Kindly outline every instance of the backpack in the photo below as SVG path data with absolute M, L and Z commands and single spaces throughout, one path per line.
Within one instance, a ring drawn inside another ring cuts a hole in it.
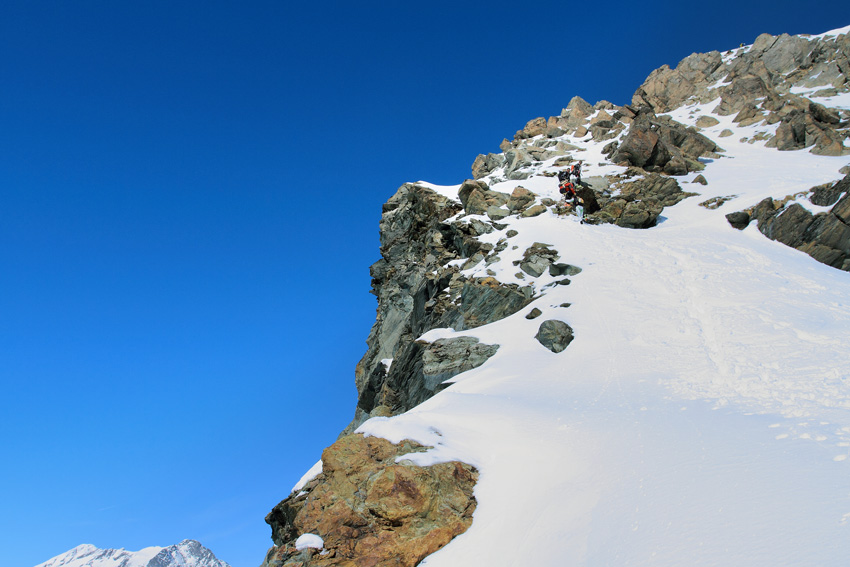
M 559 190 L 561 194 L 565 195 L 566 198 L 571 198 L 575 195 L 574 186 L 570 181 L 565 181 L 559 185 Z

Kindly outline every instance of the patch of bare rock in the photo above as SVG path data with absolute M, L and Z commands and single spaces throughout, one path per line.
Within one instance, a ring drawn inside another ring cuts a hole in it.
M 268 552 L 261 567 L 372 567 L 385 566 L 412 567 L 468 529 L 477 503 L 472 493 L 479 474 L 473 466 L 459 462 L 449 462 L 421 468 L 403 456 L 428 449 L 409 440 L 395 445 L 381 438 L 353 434 L 342 437 L 322 453 L 323 472 L 279 504 L 267 515 L 266 522 L 271 526 L 274 545 Z M 314 534 L 323 539 L 324 549 L 296 549 L 296 540 L 303 534 Z

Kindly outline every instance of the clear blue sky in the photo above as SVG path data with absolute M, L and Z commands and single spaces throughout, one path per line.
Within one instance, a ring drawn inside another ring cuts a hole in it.
M 352 373 L 375 315 L 367 266 L 379 258 L 377 231 L 381 205 L 403 181 L 462 182 L 477 154 L 498 151 L 498 144 L 534 117 L 557 114 L 573 95 L 623 104 L 651 70 L 697 51 L 731 48 L 764 32 L 818 33 L 850 23 L 844 1 L 821 2 L 815 7 L 779 1 L 766 8 L 741 2 L 592 4 L 438 1 L 425 3 L 70 1 L 4 2 L 0 9 L 0 451 L 0 566 L 30 567 L 81 543 L 133 549 L 196 538 L 235 567 L 256 567 L 272 541 L 263 518 L 351 419 L 356 400 Z

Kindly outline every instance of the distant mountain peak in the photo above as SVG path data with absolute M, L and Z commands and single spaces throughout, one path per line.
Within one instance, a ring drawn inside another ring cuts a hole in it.
M 177 544 L 166 547 L 151 546 L 135 552 L 123 549 L 102 549 L 90 544 L 82 544 L 35 567 L 231 567 L 227 563 L 216 558 L 211 551 L 195 540 L 186 539 Z

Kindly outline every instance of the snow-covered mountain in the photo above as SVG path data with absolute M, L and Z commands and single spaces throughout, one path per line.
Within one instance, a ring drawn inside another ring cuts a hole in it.
M 89 544 L 80 545 L 35 567 L 231 567 L 225 562 L 217 559 L 213 553 L 198 542 L 193 540 L 185 540 L 177 544 L 166 547 L 150 547 L 134 552 L 121 549 L 101 549 Z
M 380 259 L 371 269 L 379 313 L 356 373 L 359 400 L 351 427 L 267 518 L 275 541 L 263 566 L 329 565 L 534 566 L 847 566 L 850 555 L 850 97 L 850 31 L 849 27 L 816 36 L 761 36 L 750 46 L 686 57 L 674 70 L 665 66 L 651 74 L 628 106 L 572 100 L 559 116 L 532 120 L 495 154 L 477 157 L 471 180 L 450 188 L 422 182 L 405 184 L 383 207 Z M 584 224 L 562 200 L 557 175 L 581 160 L 583 167 L 581 189 L 588 215 Z

